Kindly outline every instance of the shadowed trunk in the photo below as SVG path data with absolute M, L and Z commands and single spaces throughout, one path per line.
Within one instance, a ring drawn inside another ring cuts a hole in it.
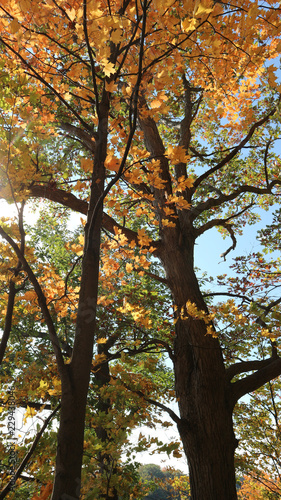
M 233 430 L 232 417 L 233 407 L 228 398 L 229 385 L 226 380 L 225 371 L 221 350 L 218 340 L 207 333 L 207 322 L 202 319 L 196 319 L 195 314 L 189 316 L 185 306 L 187 301 L 196 305 L 197 311 L 207 312 L 206 305 L 200 292 L 196 276 L 193 270 L 193 238 L 189 234 L 189 240 L 179 245 L 176 238 L 166 239 L 166 244 L 161 257 L 166 271 L 167 279 L 173 295 L 174 304 L 177 309 L 177 314 L 174 360 L 176 396 L 178 400 L 181 422 L 177 425 L 188 461 L 190 473 L 191 495 L 192 500 L 237 500 L 234 461 L 234 453 L 236 445 L 236 441 Z M 184 311 L 184 316 L 180 317 L 180 311 Z

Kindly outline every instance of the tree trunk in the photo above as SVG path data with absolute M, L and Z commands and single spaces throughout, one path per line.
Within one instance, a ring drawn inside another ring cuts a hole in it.
M 179 407 L 181 421 L 178 427 L 189 465 L 192 500 L 237 500 L 234 461 L 234 453 L 236 445 L 232 421 L 232 407 L 228 400 L 229 386 L 226 381 L 224 364 L 221 349 L 217 339 L 206 333 L 207 329 L 206 320 L 196 318 L 195 312 L 189 315 L 186 310 L 186 301 L 196 304 L 197 311 L 208 312 L 193 269 L 193 248 L 194 242 L 189 234 L 189 239 L 181 244 L 177 244 L 178 238 L 173 237 L 169 241 L 165 240 L 165 248 L 161 256 L 166 272 L 167 279 L 172 292 L 177 317 L 174 358 L 175 386 Z
M 95 427 L 95 431 L 98 438 L 101 442 L 104 449 L 97 454 L 97 458 L 99 463 L 99 467 L 105 486 L 105 492 L 101 492 L 100 498 L 106 500 L 118 500 L 119 496 L 117 490 L 112 484 L 112 478 L 116 472 L 116 464 L 114 464 L 114 459 L 108 453 L 104 451 L 112 439 L 108 434 L 107 423 L 105 417 L 104 425 L 99 425 Z M 94 379 L 99 391 L 109 385 L 111 376 L 110 375 L 109 362 L 105 361 L 97 371 L 95 372 Z M 97 407 L 97 413 L 102 413 L 107 417 L 111 409 L 111 405 L 110 400 L 99 394 L 96 407 Z M 98 354 L 106 356 L 107 360 L 109 356 L 108 351 L 104 344 L 98 344 Z
M 103 206 L 103 200 L 105 176 L 105 168 L 104 164 L 107 152 L 108 114 L 109 110 L 108 93 L 104 91 L 100 106 L 100 113 L 93 165 L 91 189 L 91 193 L 85 229 L 85 240 L 76 328 L 72 357 L 70 364 L 64 366 L 64 372 L 62 378 L 61 414 L 57 448 L 55 481 L 51 500 L 79 500 L 80 494 L 86 408 L 93 354 L 93 348 L 96 325 L 96 312 L 98 292 L 100 247 Z
M 84 427 L 86 402 L 85 397 L 70 388 L 62 396 L 62 404 L 60 420 L 60 424 L 57 441 L 56 472 L 52 496 L 52 500 L 76 500 L 80 498 L 81 476 L 81 472 L 83 453 Z
M 96 253 L 92 248 L 84 255 L 76 332 L 72 358 L 70 364 L 65 366 L 64 376 L 62 378 L 62 390 L 60 424 L 57 443 L 56 470 L 52 500 L 76 500 L 80 498 L 81 477 L 86 407 L 92 360 L 96 315 L 96 307 L 98 288 L 99 260 L 99 254 L 96 247 Z M 96 244 L 98 244 L 100 231 L 96 231 Z M 98 222 L 101 224 L 101 214 Z

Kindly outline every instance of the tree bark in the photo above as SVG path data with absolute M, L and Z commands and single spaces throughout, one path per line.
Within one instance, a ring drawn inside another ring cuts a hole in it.
M 227 380 L 220 346 L 217 339 L 206 333 L 207 325 L 205 321 L 184 313 L 183 317 L 178 316 L 176 324 L 176 333 L 174 349 L 175 386 L 181 419 L 178 428 L 189 464 L 191 491 L 192 500 L 237 500 L 234 461 L 234 454 L 237 443 L 233 432 L 232 415 L 233 406 L 229 398 L 230 384 Z M 189 301 L 196 305 L 198 311 L 208 312 L 194 272 L 193 259 L 194 238 L 191 230 L 187 236 L 179 239 L 177 235 L 173 234 L 168 238 L 165 234 L 165 246 L 162 252 L 162 259 L 168 281 L 177 311 L 184 311 L 186 302 Z
M 107 152 L 108 117 L 109 107 L 107 92 L 104 92 L 100 105 L 99 122 L 94 155 L 91 189 L 91 193 L 85 229 L 85 239 L 81 281 L 76 329 L 72 355 L 70 364 L 65 366 L 62 378 L 62 391 L 60 425 L 58 434 L 55 478 L 52 496 L 52 500 L 78 500 L 80 496 L 85 420 L 87 399 L 92 363 L 94 341 L 96 326 L 96 312 L 98 292 L 100 247 L 103 207 L 103 199 L 105 176 L 105 168 L 104 164 Z
M 69 365 L 65 365 L 66 371 L 62 379 L 61 413 L 57 444 L 56 469 L 52 500 L 75 500 L 80 498 L 81 476 L 86 406 L 92 360 L 96 315 L 96 308 L 98 288 L 99 262 L 99 247 L 102 210 L 101 211 L 95 232 L 94 245 L 87 249 L 84 256 L 76 331 L 72 358 Z

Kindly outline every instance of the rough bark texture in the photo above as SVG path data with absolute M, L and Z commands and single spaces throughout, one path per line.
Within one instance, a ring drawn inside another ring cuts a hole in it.
M 235 483 L 234 453 L 236 445 L 232 421 L 232 407 L 228 399 L 228 389 L 222 355 L 218 340 L 206 334 L 206 323 L 201 319 L 190 318 L 177 320 L 176 327 L 176 333 L 174 357 L 175 381 L 176 394 L 178 399 L 181 421 L 178 428 L 189 465 L 192 500 L 233 500 L 237 498 Z M 166 243 L 162 258 L 166 273 L 167 279 L 173 295 L 174 305 L 180 310 L 188 300 L 196 304 L 198 310 L 206 311 L 206 306 L 202 297 L 193 268 L 193 249 L 194 241 L 190 232 L 188 240 L 178 245 L 178 239 L 172 236 L 169 242 L 166 235 Z

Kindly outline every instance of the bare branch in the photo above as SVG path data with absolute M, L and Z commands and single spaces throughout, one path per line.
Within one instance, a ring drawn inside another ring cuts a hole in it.
M 3 500 L 11 490 L 13 487 L 15 482 L 20 476 L 22 472 L 31 458 L 33 454 L 40 439 L 48 425 L 55 415 L 59 409 L 61 405 L 59 404 L 46 419 L 43 426 L 37 434 L 32 444 L 32 445 L 19 466 L 14 475 L 9 482 L 3 489 L 0 493 L 0 500 Z
M 225 219 L 212 219 L 200 227 L 196 229 L 196 238 L 201 235 L 206 231 L 214 227 L 221 226 L 225 227 L 226 224 L 231 220 L 238 217 L 244 213 L 248 210 L 253 206 L 253 203 L 251 203 L 238 212 L 230 216 Z M 220 191 L 216 189 L 216 190 L 220 195 L 221 196 L 225 196 Z
M 235 249 L 236 247 L 237 242 L 232 226 L 228 224 L 224 224 L 223 226 L 229 233 L 233 243 L 232 244 L 225 252 L 220 255 L 224 260 L 224 261 L 226 260 L 226 256 L 230 251 Z

